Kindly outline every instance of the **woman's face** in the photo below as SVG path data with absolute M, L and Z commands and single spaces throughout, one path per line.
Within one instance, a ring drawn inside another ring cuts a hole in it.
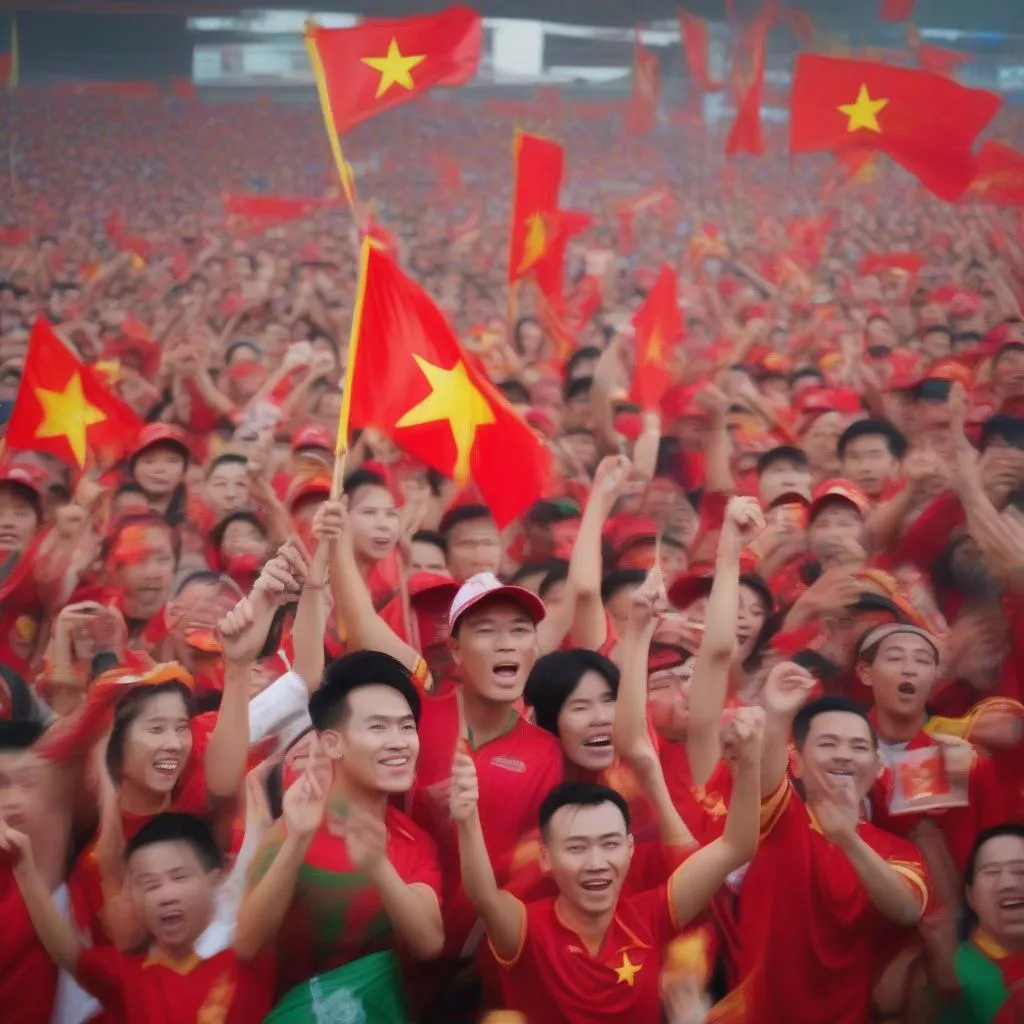
M 563 705 L 557 719 L 557 728 L 565 760 L 591 772 L 598 772 L 611 766 L 615 759 L 612 734 L 615 708 L 615 698 L 606 679 L 596 671 L 588 670 L 583 676 Z
M 761 633 L 767 615 L 767 611 L 763 597 L 750 587 L 741 584 L 739 591 L 739 604 L 736 635 L 737 639 L 737 659 L 741 664 L 750 656 Z
M 125 616 L 131 619 L 148 620 L 158 613 L 169 597 L 174 575 L 176 562 L 170 532 L 164 527 L 154 525 L 142 527 L 130 527 L 122 533 L 118 548 L 122 559 L 117 570 L 117 578 L 123 591 Z
M 390 555 L 398 541 L 400 533 L 400 516 L 389 488 L 376 486 L 366 486 L 358 489 L 351 499 L 349 517 L 353 532 L 353 541 L 357 556 L 367 561 L 377 562 Z
M 165 691 L 155 694 L 143 703 L 126 730 L 122 768 L 122 778 L 137 788 L 155 793 L 169 795 L 179 780 L 191 753 L 193 742 L 187 706 L 182 694 L 172 691 Z
M 231 559 L 251 555 L 265 558 L 270 552 L 270 547 L 266 534 L 255 524 L 246 520 L 237 520 L 230 523 L 225 529 L 220 546 L 220 553 L 226 559 Z
M 0 485 L 0 552 L 5 553 L 25 550 L 31 542 L 39 526 L 39 521 L 36 509 L 28 497 L 22 494 L 19 488 Z
M 218 519 L 235 510 L 246 507 L 249 503 L 250 494 L 246 467 L 242 462 L 225 461 L 218 464 L 208 477 L 205 490 L 208 504 Z
M 140 453 L 134 461 L 132 473 L 134 479 L 151 498 L 163 498 L 171 495 L 184 478 L 186 467 L 186 459 L 176 447 L 164 445 L 154 445 Z

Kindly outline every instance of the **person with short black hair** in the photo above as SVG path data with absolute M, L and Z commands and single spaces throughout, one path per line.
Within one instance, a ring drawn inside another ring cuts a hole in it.
M 273 942 L 278 956 L 278 995 L 312 1006 L 321 975 L 330 975 L 332 985 L 361 974 L 355 964 L 376 952 L 394 950 L 399 942 L 416 959 L 432 959 L 441 952 L 444 938 L 439 904 L 441 877 L 436 848 L 429 836 L 391 802 L 391 797 L 408 792 L 413 785 L 420 745 L 417 729 L 421 711 L 421 697 L 407 670 L 396 659 L 378 651 L 356 651 L 328 664 L 322 685 L 310 696 L 309 713 L 320 744 L 332 765 L 331 785 L 325 793 L 310 773 L 305 774 L 285 793 L 285 818 L 272 827 L 255 857 L 248 890 L 239 912 L 235 944 L 241 958 L 253 958 Z
M 907 450 L 907 439 L 885 419 L 868 418 L 855 421 L 840 436 L 837 448 L 842 476 L 855 484 L 873 500 L 884 500 L 897 485 L 901 462 Z
M 790 445 L 781 445 L 760 454 L 757 461 L 758 495 L 762 507 L 766 509 L 785 495 L 794 494 L 810 500 L 812 476 L 809 463 L 806 455 L 800 448 Z
M 272 1006 L 272 978 L 264 958 L 246 964 L 231 948 L 200 959 L 194 945 L 213 917 L 215 889 L 223 866 L 223 856 L 206 823 L 185 813 L 165 812 L 150 819 L 128 842 L 124 853 L 134 909 L 146 936 L 145 953 L 126 953 L 108 945 L 83 948 L 75 929 L 63 919 L 35 862 L 36 847 L 28 835 L 0 821 L 0 849 L 15 858 L 14 875 L 38 937 L 55 963 L 68 972 L 103 1005 L 114 1022 L 129 1024 L 142 1020 L 170 1024 L 190 1024 L 214 1015 L 226 1024 L 243 1024 L 263 1018 Z
M 480 823 L 478 770 L 466 752 L 457 753 L 452 778 L 451 813 L 456 822 L 464 886 L 486 929 L 489 945 L 502 970 L 503 1005 L 522 1012 L 531 1024 L 610 1024 L 632 1019 L 646 1023 L 661 1020 L 659 979 L 669 945 L 681 929 L 704 909 L 730 873 L 751 859 L 757 844 L 762 715 L 759 709 L 745 709 L 728 725 L 727 755 L 736 770 L 733 798 L 722 837 L 690 856 L 662 885 L 631 897 L 621 897 L 622 886 L 635 850 L 628 805 L 619 793 L 594 783 L 565 782 L 548 794 L 538 811 L 542 861 L 549 869 L 559 894 L 526 905 L 497 884 Z
M 440 575 L 448 575 L 447 556 L 447 544 L 444 537 L 439 532 L 422 529 L 416 531 L 411 538 L 411 557 L 409 569 L 411 573 L 422 572 L 432 573 Z
M 503 552 L 500 532 L 489 508 L 479 502 L 456 506 L 448 511 L 441 520 L 439 531 L 444 538 L 447 546 L 449 573 L 460 583 L 479 573 L 490 572 L 496 574 L 500 572 Z
M 762 775 L 761 844 L 743 879 L 737 919 L 741 945 L 737 958 L 737 973 L 751 1024 L 773 1024 L 778 1021 L 830 1021 L 857 1024 L 872 1018 L 872 986 L 898 945 L 908 940 L 930 899 L 930 886 L 921 855 L 914 845 L 863 820 L 864 802 L 880 769 L 876 734 L 864 705 L 843 696 L 826 696 L 807 702 L 815 683 L 811 675 L 794 663 L 783 661 L 771 669 L 761 694 L 766 716 Z M 791 770 L 802 786 L 805 800 L 799 798 L 789 777 L 791 736 L 795 747 Z M 819 983 L 827 970 L 829 985 Z

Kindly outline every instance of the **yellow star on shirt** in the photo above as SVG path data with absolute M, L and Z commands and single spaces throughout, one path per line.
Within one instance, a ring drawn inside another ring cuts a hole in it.
M 635 975 L 641 970 L 643 965 L 634 965 L 629 961 L 628 953 L 624 952 L 622 965 L 618 968 L 614 968 L 619 983 L 625 982 L 630 988 L 633 988 Z
M 103 422 L 108 418 L 101 410 L 88 402 L 83 393 L 80 374 L 75 371 L 61 392 L 40 388 L 35 388 L 35 394 L 43 410 L 43 421 L 35 432 L 35 437 L 41 439 L 65 436 L 80 468 L 85 466 L 87 450 L 87 431 L 89 427 Z
M 849 118 L 847 132 L 853 132 L 862 128 L 878 133 L 882 130 L 879 124 L 877 115 L 888 105 L 890 99 L 872 99 L 866 85 L 862 83 L 855 102 L 850 104 L 839 105 L 837 109 Z
M 379 99 L 394 85 L 398 85 L 410 91 L 416 86 L 410 72 L 426 59 L 426 55 L 415 55 L 405 56 L 401 53 L 396 39 L 392 37 L 385 57 L 361 57 L 362 62 L 381 74 L 375 97 Z
M 547 247 L 547 232 L 542 213 L 538 211 L 529 216 L 526 221 L 526 235 L 524 239 L 522 260 L 518 269 L 520 274 L 532 267 L 543 255 Z
M 435 365 L 413 353 L 414 359 L 430 385 L 431 393 L 397 421 L 396 427 L 408 427 L 446 420 L 449 424 L 456 445 L 456 461 L 452 476 L 460 483 L 466 483 L 470 474 L 470 463 L 477 427 L 495 422 L 493 408 L 470 379 L 464 362 L 460 360 L 449 370 Z

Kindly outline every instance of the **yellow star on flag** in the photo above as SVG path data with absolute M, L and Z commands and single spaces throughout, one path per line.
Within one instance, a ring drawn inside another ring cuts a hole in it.
M 411 91 L 416 85 L 410 72 L 426 59 L 426 55 L 416 55 L 404 56 L 400 51 L 397 41 L 393 36 L 390 42 L 386 55 L 382 57 L 361 57 L 363 63 L 380 73 L 381 77 L 374 97 L 379 100 L 394 84 Z
M 471 456 L 477 428 L 495 422 L 493 409 L 468 376 L 466 364 L 461 360 L 448 370 L 437 366 L 417 355 L 412 355 L 430 385 L 431 393 L 397 421 L 396 428 L 408 427 L 446 420 L 449 424 L 456 447 L 456 459 L 453 476 L 461 485 L 469 479 Z
M 849 118 L 847 132 L 853 132 L 863 128 L 878 133 L 882 130 L 879 124 L 877 115 L 888 105 L 890 99 L 872 99 L 866 85 L 862 83 L 855 102 L 850 104 L 839 105 L 837 109 Z
M 533 266 L 543 255 L 547 247 L 547 234 L 543 216 L 541 212 L 537 211 L 529 216 L 526 221 L 527 230 L 523 246 L 523 255 L 518 271 L 523 272 Z
M 108 418 L 102 411 L 89 403 L 83 393 L 80 373 L 74 372 L 62 392 L 39 388 L 35 389 L 35 394 L 43 410 L 43 421 L 34 433 L 37 438 L 44 439 L 65 436 L 79 466 L 85 467 L 87 450 L 87 431 L 89 427 L 103 422 Z
M 659 329 L 656 325 L 652 331 L 646 349 L 644 360 L 644 364 L 661 363 L 663 358 L 663 348 L 662 337 Z
M 629 961 L 628 953 L 624 952 L 622 965 L 618 968 L 614 968 L 619 983 L 625 982 L 629 987 L 633 988 L 635 975 L 641 970 L 643 965 L 634 965 Z

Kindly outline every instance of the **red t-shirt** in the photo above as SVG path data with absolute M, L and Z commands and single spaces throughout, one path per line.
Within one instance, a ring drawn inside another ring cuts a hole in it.
M 14 876 L 10 861 L 4 856 L 0 861 L 0 1006 L 5 1024 L 48 1024 L 55 1000 L 58 973 L 55 965 L 38 939 Z
M 292 899 L 274 946 L 278 953 L 278 996 L 314 977 L 372 953 L 394 949 L 398 942 L 377 890 L 352 866 L 344 836 L 333 832 L 329 817 L 315 833 L 299 871 Z M 441 872 L 436 847 L 428 835 L 400 811 L 390 805 L 386 813 L 388 859 L 405 883 L 426 885 L 441 898 Z M 258 854 L 249 880 L 252 886 L 265 873 L 285 834 L 280 823 L 272 829 L 262 853 Z
M 259 957 L 250 962 L 239 961 L 232 950 L 224 950 L 207 959 L 194 955 L 179 964 L 157 952 L 146 955 L 125 954 L 109 947 L 83 949 L 75 973 L 79 984 L 102 1002 L 113 1022 L 157 1024 L 249 1024 L 263 1020 L 272 1007 L 273 975 L 269 957 Z
M 782 1021 L 804 1024 L 863 1024 L 871 1019 L 871 991 L 879 973 L 910 932 L 883 917 L 870 901 L 861 880 L 845 854 L 825 838 L 808 807 L 798 797 L 787 779 L 762 808 L 762 843 L 745 876 L 738 898 L 739 935 L 742 941 L 738 966 L 743 985 L 728 998 L 744 1007 L 744 1024 L 777 1024 Z M 907 881 L 924 911 L 931 891 L 922 859 L 915 845 L 865 822 L 858 826 L 858 835 Z
M 509 731 L 471 752 L 476 764 L 480 797 L 479 804 L 482 831 L 499 885 L 505 882 L 510 860 L 520 838 L 537 828 L 540 805 L 549 791 L 563 779 L 562 751 L 557 738 L 519 717 Z M 478 916 L 463 891 L 456 833 L 448 808 L 451 769 L 459 739 L 459 715 L 457 695 L 454 690 L 442 696 L 424 698 L 419 729 L 421 747 L 418 761 L 416 783 L 411 796 L 411 816 L 437 840 L 444 871 L 443 904 L 445 919 L 446 954 L 461 956 Z
M 673 914 L 665 885 L 632 897 L 620 898 L 611 924 L 597 955 L 591 955 L 576 932 L 564 922 L 556 899 L 547 899 L 526 905 L 526 921 L 518 955 L 510 961 L 497 960 L 503 969 L 501 983 L 505 1006 L 522 1012 L 530 1024 L 649 1024 L 659 1024 L 661 1013 L 659 978 L 668 946 L 681 929 Z
M 732 776 L 727 766 L 720 760 L 705 786 L 694 786 L 685 744 L 670 742 L 658 737 L 658 751 L 669 794 L 676 809 L 699 844 L 703 846 L 722 835 L 732 789 Z

